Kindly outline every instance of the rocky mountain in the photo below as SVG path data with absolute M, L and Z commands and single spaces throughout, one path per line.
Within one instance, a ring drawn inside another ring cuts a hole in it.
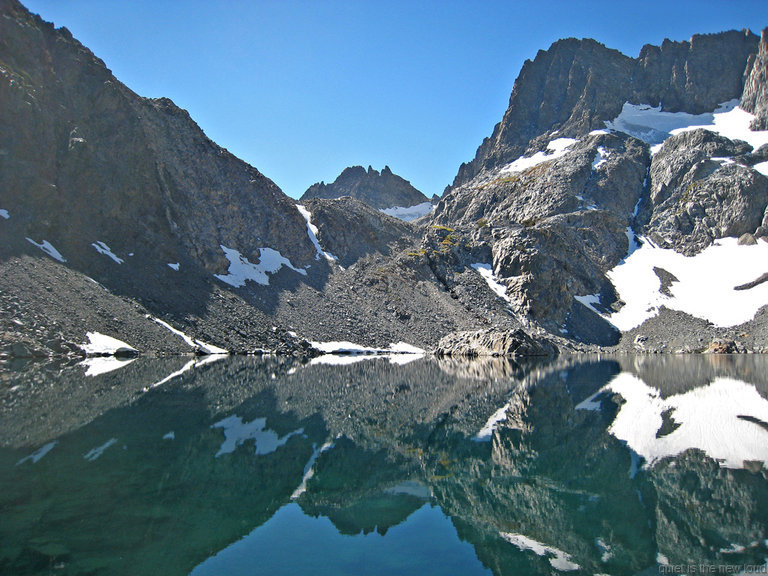
M 426 347 L 434 346 L 446 331 L 489 325 L 486 310 L 494 309 L 513 325 L 518 326 L 491 297 L 490 308 L 468 309 L 468 297 L 458 297 L 420 256 L 417 229 L 355 199 L 308 201 L 299 206 L 265 176 L 208 139 L 187 113 L 168 100 L 142 98 L 118 81 L 105 65 L 64 28 L 57 29 L 30 13 L 17 0 L 1 0 L 0 5 L 0 251 L 2 356 L 80 354 L 102 335 L 120 339 L 140 352 L 173 353 L 223 349 L 233 352 L 273 351 L 310 354 L 308 341 L 348 340 L 381 348 L 401 341 Z M 427 200 L 387 168 L 381 173 L 361 170 L 371 182 L 386 184 L 395 190 L 395 205 Z M 466 274 L 468 286 L 482 286 L 482 280 Z
M 0 0 L 0 305 L 1 355 L 79 354 L 103 335 L 124 340 L 140 352 L 273 351 L 312 355 L 310 342 L 347 341 L 381 350 L 402 342 L 446 354 L 538 354 L 612 346 L 630 350 L 764 350 L 768 344 L 768 326 L 760 309 L 768 302 L 765 262 L 768 232 L 768 132 L 760 132 L 766 117 L 767 40 L 748 32 L 728 32 L 646 47 L 633 59 L 592 40 L 563 39 L 525 64 L 513 88 L 507 113 L 428 216 L 409 223 L 394 208 L 430 204 L 426 197 L 389 169 L 346 168 L 333 184 L 314 184 L 297 203 L 283 194 L 271 180 L 208 139 L 187 113 L 166 99 L 144 99 L 119 82 L 98 58 L 69 34 L 31 14 L 16 0 Z
M 592 40 L 565 39 L 555 42 L 547 51 L 541 49 L 533 61 L 526 61 L 515 83 L 507 110 L 491 136 L 483 141 L 473 161 L 461 167 L 453 183 L 454 187 L 466 182 L 485 169 L 505 164 L 523 155 L 544 149 L 554 133 L 564 137 L 575 137 L 605 127 L 604 122 L 617 117 L 625 102 L 648 104 L 670 112 L 684 111 L 696 114 L 714 110 L 719 103 L 740 97 L 744 86 L 744 74 L 749 60 L 757 75 L 760 65 L 756 58 L 758 37 L 748 31 L 742 32 L 733 31 L 714 35 L 696 35 L 686 42 L 664 41 L 660 47 L 645 45 L 635 60 Z
M 430 202 L 428 198 L 410 184 L 410 182 L 395 174 L 387 166 L 380 172 L 369 166 L 367 170 L 360 166 L 352 166 L 344 169 L 334 182 L 327 184 L 323 182 L 316 183 L 309 187 L 299 200 L 302 201 L 315 198 L 323 198 L 332 199 L 347 196 L 358 199 L 373 207 L 381 210 L 398 207 L 409 207 Z
M 489 270 L 516 312 L 556 336 L 603 345 L 618 344 L 622 335 L 668 309 L 680 310 L 694 325 L 701 318 L 724 330 L 750 320 L 768 300 L 768 293 L 755 290 L 764 271 L 759 259 L 765 253 L 768 198 L 768 133 L 753 130 L 761 123 L 765 41 L 747 31 L 693 37 L 689 42 L 664 42 L 661 47 L 646 46 L 635 60 L 590 40 L 563 39 L 525 64 L 514 86 L 508 110 L 492 135 L 481 144 L 473 161 L 462 166 L 433 213 L 433 225 L 449 227 L 466 236 L 464 266 L 470 266 L 478 249 L 490 249 Z M 740 276 L 707 296 L 696 296 L 694 286 L 732 274 Z M 753 290 L 751 312 L 727 317 L 741 295 L 733 289 Z M 710 341 L 690 342 L 680 348 L 704 350 Z M 704 262 L 727 252 L 714 269 Z M 675 260 L 675 255 L 697 257 L 696 262 Z M 736 243 L 755 246 L 751 251 L 738 248 Z M 722 310 L 720 317 L 705 308 Z

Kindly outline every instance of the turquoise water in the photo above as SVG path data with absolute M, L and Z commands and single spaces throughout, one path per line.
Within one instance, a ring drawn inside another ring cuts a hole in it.
M 380 575 L 413 574 L 431 575 L 456 574 L 474 575 L 491 574 L 478 560 L 471 545 L 458 539 L 455 529 L 448 518 L 435 506 L 424 504 L 400 524 L 391 528 L 383 535 L 378 533 L 342 535 L 328 518 L 307 516 L 297 504 L 288 504 L 282 508 L 268 521 L 240 540 L 200 564 L 190 573 L 194 576 L 212 576 L 224 574 L 239 576 L 262 574 L 283 575 L 306 574 L 359 574 Z
M 190 358 L 146 359 L 110 366 L 6 364 L 0 367 L 0 574 L 130 575 L 371 574 L 614 574 L 700 573 L 704 566 L 731 573 L 765 571 L 768 545 L 768 360 L 752 357 L 568 358 L 529 364 L 495 360 L 470 363 L 421 359 L 402 365 L 378 358 L 342 366 L 300 364 L 274 359 L 235 358 L 190 362 Z

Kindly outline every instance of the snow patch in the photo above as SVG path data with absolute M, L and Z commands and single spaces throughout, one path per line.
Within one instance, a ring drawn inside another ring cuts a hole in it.
M 0 217 L 2 217 L 4 219 L 9 219 L 10 217 L 8 210 L 2 209 L 0 209 Z
M 331 353 L 315 357 L 310 360 L 310 365 L 319 365 L 338 366 L 349 365 L 365 361 L 382 357 L 382 355 L 376 354 L 349 354 L 339 355 Z
M 575 406 L 575 410 L 600 411 L 602 402 L 597 400 L 597 398 L 604 394 L 604 390 L 601 389 L 596 392 Z
M 170 374 L 164 378 L 147 387 L 146 390 L 160 386 L 177 377 L 190 370 L 196 366 L 198 362 L 193 359 L 188 362 L 180 369 Z
M 43 446 L 33 453 L 19 460 L 15 465 L 18 466 L 30 460 L 34 465 L 38 462 L 56 446 L 57 441 L 53 441 Z
M 107 442 L 100 446 L 92 449 L 83 456 L 84 459 L 92 462 L 99 458 L 106 450 L 117 442 L 117 438 L 110 438 Z
M 229 351 L 211 344 L 206 343 L 198 339 L 194 341 L 197 346 L 198 352 L 207 355 L 228 355 Z
M 608 158 L 611 156 L 611 152 L 603 147 L 604 146 L 599 146 L 595 157 L 592 164 L 592 170 L 597 170 L 603 165 L 607 163 Z
M 98 252 L 109 257 L 117 263 L 122 264 L 124 260 L 116 256 L 111 250 L 103 241 L 98 241 L 91 244 L 96 250 Z
M 434 208 L 431 202 L 427 201 L 410 207 L 393 207 L 380 210 L 383 213 L 407 222 L 415 220 L 430 213 Z
M 393 354 L 386 356 L 390 364 L 402 366 L 423 358 L 424 358 L 425 354 L 413 353 L 399 353 L 397 354 Z
M 337 341 L 321 342 L 313 341 L 309 343 L 314 348 L 325 354 L 353 354 L 357 355 L 388 354 L 418 354 L 422 355 L 427 352 L 423 349 L 404 342 L 391 343 L 388 348 L 380 348 L 368 347 L 346 341 Z
M 175 271 L 179 271 L 180 267 L 180 263 L 176 262 L 178 263 L 167 263 L 167 266 L 174 270 Z
M 577 570 L 581 567 L 572 561 L 570 555 L 556 548 L 547 545 L 520 534 L 504 532 L 499 533 L 503 539 L 512 544 L 522 551 L 530 551 L 539 556 L 550 556 L 548 559 L 553 568 L 559 571 L 572 571 Z
M 595 294 L 580 296 L 574 296 L 575 301 L 576 300 L 591 310 L 598 315 L 603 315 L 596 307 L 596 305 L 600 304 L 600 299 L 599 295 Z
M 768 400 L 762 397 L 754 386 L 741 381 L 727 378 L 717 378 L 711 384 L 665 398 L 658 391 L 630 373 L 621 373 L 600 391 L 620 394 L 624 400 L 608 432 L 626 443 L 628 447 L 645 460 L 645 467 L 652 466 L 663 458 L 676 456 L 691 448 L 701 450 L 727 468 L 743 468 L 745 461 L 768 462 L 768 431 L 760 424 L 768 422 Z M 676 424 L 676 428 L 667 434 L 657 436 L 666 416 Z
M 96 332 L 88 332 L 86 335 L 89 341 L 89 344 L 80 344 L 86 355 L 97 356 L 106 356 L 120 354 L 135 354 L 139 352 L 136 349 L 124 342 L 115 338 Z
M 762 162 L 757 164 L 753 166 L 753 169 L 766 176 L 768 176 L 768 161 L 764 162 Z
M 614 120 L 605 122 L 607 129 L 626 133 L 651 145 L 658 145 L 671 136 L 674 130 L 709 124 L 714 122 L 714 113 L 707 113 L 695 115 L 683 112 L 666 112 L 661 110 L 661 106 L 655 107 L 648 105 L 638 105 L 625 102 L 619 115 Z M 738 101 L 732 101 L 719 107 L 718 111 L 730 110 L 737 105 Z
M 523 171 L 545 162 L 553 160 L 563 156 L 567 153 L 569 147 L 578 141 L 572 138 L 558 138 L 549 142 L 547 149 L 548 152 L 540 151 L 529 157 L 522 156 L 511 163 L 506 165 L 500 170 L 500 174 L 514 173 Z
M 144 316 L 162 326 L 176 335 L 182 338 L 187 344 L 193 348 L 196 348 L 196 345 L 192 338 L 187 335 L 181 331 L 173 327 L 169 324 L 160 319 L 154 317 L 150 315 Z
M 511 300 L 507 294 L 507 288 L 499 282 L 498 278 L 493 273 L 492 265 L 488 263 L 474 263 L 470 265 L 481 275 L 493 292 L 510 304 Z
M 318 229 L 311 221 L 311 213 L 302 205 L 297 204 L 296 207 L 306 222 L 308 235 L 316 251 L 315 259 L 318 260 L 323 257 L 330 262 L 334 262 L 338 260 L 335 256 L 323 250 L 317 237 Z
M 372 354 L 381 353 L 382 349 L 367 347 L 346 341 L 338 341 L 320 342 L 312 341 L 310 343 L 312 347 L 326 354 Z
M 755 246 L 739 245 L 736 238 L 723 238 L 693 257 L 687 257 L 670 249 L 661 249 L 646 239 L 641 247 L 635 250 L 621 263 L 607 274 L 619 296 L 626 303 L 619 311 L 604 317 L 622 331 L 628 331 L 657 314 L 662 305 L 711 322 L 719 327 L 729 327 L 741 324 L 752 319 L 760 308 L 768 303 L 768 283 L 764 283 L 747 290 L 735 291 L 734 287 L 751 282 L 765 272 L 765 263 L 768 259 L 768 242 L 758 242 Z M 671 297 L 660 292 L 661 282 L 653 268 L 660 268 L 674 275 L 679 280 L 670 286 Z M 595 295 L 577 298 L 587 305 L 594 302 Z
M 417 347 L 401 341 L 402 342 L 393 343 L 389 345 L 388 351 L 393 352 L 391 353 L 422 355 L 426 353 L 424 349 Z
M 640 139 L 651 145 L 652 154 L 658 152 L 667 138 L 685 131 L 697 129 L 705 129 L 719 134 L 732 140 L 742 140 L 747 142 L 756 150 L 761 146 L 768 143 L 768 131 L 753 131 L 749 129 L 750 123 L 754 120 L 754 116 L 738 107 L 739 99 L 721 103 L 714 112 L 695 115 L 683 112 L 670 113 L 661 111 L 661 107 L 655 107 L 625 103 L 620 114 L 612 121 L 605 122 L 608 129 L 624 132 Z M 754 168 L 764 174 L 768 171 L 768 166 L 759 165 Z
M 289 260 L 281 255 L 279 251 L 269 248 L 259 248 L 259 264 L 252 264 L 236 250 L 220 245 L 230 263 L 227 275 L 215 275 L 216 278 L 234 287 L 241 287 L 245 285 L 246 281 L 250 280 L 262 285 L 269 285 L 269 274 L 276 273 L 284 266 L 302 275 L 307 275 L 306 270 L 295 268 Z
M 687 131 L 702 128 L 719 134 L 732 140 L 744 140 L 755 150 L 768 143 L 768 131 L 752 131 L 749 127 L 755 116 L 738 107 L 739 100 L 733 100 L 722 104 L 711 116 L 711 121 L 707 117 L 707 121 L 680 128 L 672 131 L 672 135 Z
M 171 431 L 167 433 L 161 438 L 164 440 L 175 440 L 175 432 L 173 431 Z
M 66 263 L 66 260 L 56 248 L 48 241 L 44 240 L 40 243 L 35 242 L 35 241 L 28 237 L 26 237 L 26 240 L 35 246 L 39 248 L 47 254 L 56 260 L 62 263 Z
M 253 440 L 255 444 L 255 455 L 265 455 L 274 452 L 288 441 L 292 436 L 303 434 L 303 427 L 282 437 L 272 430 L 266 428 L 266 418 L 257 418 L 250 422 L 243 422 L 242 418 L 232 415 L 212 425 L 211 428 L 221 428 L 224 433 L 225 439 L 215 457 L 235 452 L 236 447 L 249 440 Z
M 332 341 L 328 342 L 310 342 L 313 348 L 324 354 L 314 358 L 310 361 L 310 365 L 347 365 L 375 358 L 388 358 L 390 363 L 403 365 L 423 357 L 427 352 L 423 349 L 404 342 L 391 343 L 388 348 L 380 348 L 368 347 L 346 341 Z

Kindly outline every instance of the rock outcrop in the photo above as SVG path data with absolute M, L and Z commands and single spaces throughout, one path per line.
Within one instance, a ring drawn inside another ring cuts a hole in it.
M 694 130 L 670 137 L 653 157 L 650 168 L 649 204 L 643 211 L 651 214 L 648 224 L 644 226 L 644 233 L 660 246 L 670 248 L 687 255 L 692 255 L 711 245 L 714 240 L 723 237 L 736 237 L 755 232 L 762 224 L 768 201 L 768 178 L 732 158 L 749 155 L 751 147 L 744 142 L 730 140 L 707 130 Z
M 758 130 L 768 130 L 768 30 L 762 30 L 759 46 L 759 50 L 756 55 L 751 56 L 747 68 L 747 72 L 741 104 L 742 108 L 756 116 L 751 128 Z
M 318 229 L 318 238 L 324 250 L 334 256 L 342 266 L 347 267 L 369 254 L 378 254 L 386 256 L 394 255 L 398 248 L 402 249 L 415 242 L 418 236 L 415 228 L 409 224 L 372 208 L 361 200 L 349 197 L 342 197 L 337 199 L 316 198 L 305 201 L 304 206 L 310 211 L 312 222 Z
M 303 201 L 314 198 L 326 198 L 330 199 L 348 196 L 360 200 L 377 209 L 385 209 L 395 207 L 409 207 L 430 201 L 425 195 L 412 186 L 410 182 L 395 174 L 387 166 L 380 172 L 369 166 L 367 170 L 360 166 L 355 166 L 344 169 L 334 182 L 327 184 L 323 182 L 312 184 L 299 200 Z
M 556 348 L 546 341 L 540 341 L 535 339 L 522 329 L 518 329 L 514 331 L 500 331 L 492 329 L 480 330 L 482 331 L 453 333 L 442 338 L 436 351 L 438 356 L 465 356 L 469 357 L 484 356 L 525 357 L 548 356 L 556 353 Z

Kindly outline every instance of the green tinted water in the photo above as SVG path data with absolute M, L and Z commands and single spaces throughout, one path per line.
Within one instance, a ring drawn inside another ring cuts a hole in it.
M 107 372 L 86 366 L 4 365 L 0 373 L 0 574 L 197 574 L 622 574 L 688 572 L 714 566 L 721 570 L 761 570 L 768 556 L 768 360 L 754 357 L 619 358 L 569 358 L 529 365 L 497 361 L 472 364 L 421 359 L 402 366 L 379 358 L 344 366 L 296 365 L 274 359 L 231 358 L 190 364 L 190 358 L 136 360 Z

